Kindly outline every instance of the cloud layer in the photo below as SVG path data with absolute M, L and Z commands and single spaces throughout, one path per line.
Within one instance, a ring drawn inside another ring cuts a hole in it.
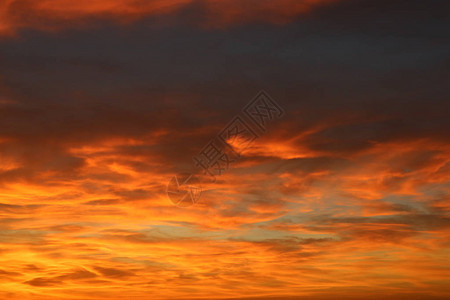
M 372 295 L 389 299 L 445 299 L 449 297 L 450 172 L 448 44 L 443 33 L 443 2 L 350 0 L 326 3 L 322 1 L 103 1 L 4 1 L 0 9 L 2 34 L 17 35 L 0 41 L 0 298 L 11 299 L 342 299 L 366 299 Z M 266 89 L 287 113 L 272 123 L 215 183 L 204 183 L 201 200 L 194 207 L 176 208 L 165 194 L 168 181 L 176 173 L 196 170 L 192 158 L 235 117 L 260 89 Z
M 140 20 L 147 17 L 162 16 L 170 16 L 174 20 L 210 27 L 220 27 L 255 21 L 277 23 L 282 24 L 290 21 L 298 16 L 308 12 L 318 6 L 330 3 L 338 0 L 306 0 L 250 1 L 228 0 L 152 0 L 146 1 L 142 0 L 84 1 L 71 1 L 67 0 L 49 1 L 21 0 L 5 0 L 0 7 L 0 35 L 11 35 L 22 29 L 33 29 L 51 31 L 64 29 L 89 27 L 98 21 L 105 20 L 123 24 Z

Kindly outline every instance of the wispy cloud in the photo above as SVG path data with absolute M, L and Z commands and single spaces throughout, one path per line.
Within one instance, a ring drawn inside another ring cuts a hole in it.
M 318 6 L 330 3 L 338 0 L 308 0 L 248 1 L 228 0 L 224 1 L 202 0 L 160 0 L 140 1 L 128 0 L 98 1 L 70 1 L 66 0 L 50 1 L 16 0 L 5 0 L 0 7 L 0 35 L 12 35 L 22 29 L 34 29 L 54 32 L 62 29 L 79 28 L 87 28 L 98 25 L 98 21 L 112 21 L 122 25 L 133 22 L 149 17 L 166 16 L 173 21 L 208 27 L 222 27 L 250 22 L 266 22 L 283 24 L 292 20 L 298 16 L 307 13 Z
M 367 299 L 369 294 L 388 299 L 446 299 L 450 296 L 448 251 L 450 244 L 450 124 L 448 120 L 448 51 L 439 16 L 443 7 L 419 1 L 394 0 L 298 1 L 18 1 L 0 3 L 0 35 L 13 37 L 0 40 L 0 298 L 5 299 L 287 299 Z M 196 170 L 192 158 L 216 135 L 262 87 L 268 90 L 287 112 L 269 127 L 215 183 L 204 183 L 198 204 L 184 209 L 174 206 L 165 193 L 168 181 L 179 172 Z

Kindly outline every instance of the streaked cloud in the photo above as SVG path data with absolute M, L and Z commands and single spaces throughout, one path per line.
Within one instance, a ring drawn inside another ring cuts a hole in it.
M 301 1 L 3 1 L 0 5 L 0 35 L 13 37 L 0 40 L 0 299 L 265 299 L 364 299 L 373 294 L 386 299 L 446 299 L 450 295 L 448 254 L 450 233 L 450 124 L 448 120 L 448 47 L 441 35 L 445 28 L 437 16 L 444 8 L 420 1 L 391 0 Z M 174 206 L 165 193 L 168 181 L 176 173 L 196 170 L 192 159 L 241 109 L 263 87 L 287 110 L 285 116 L 272 124 L 215 183 L 205 183 L 199 203 L 184 209 Z
M 88 28 L 95 25 L 99 21 L 111 21 L 122 25 L 140 20 L 148 17 L 167 16 L 174 17 L 183 22 L 208 27 L 222 27 L 250 22 L 266 22 L 283 24 L 292 20 L 298 16 L 307 13 L 318 6 L 330 3 L 338 0 L 289 0 L 267 1 L 212 0 L 145 0 L 81 1 L 74 2 L 67 0 L 50 1 L 18 0 L 5 0 L 0 7 L 1 22 L 0 27 L 0 35 L 6 36 L 15 34 L 20 29 L 34 29 L 55 32 L 63 29 L 80 28 Z

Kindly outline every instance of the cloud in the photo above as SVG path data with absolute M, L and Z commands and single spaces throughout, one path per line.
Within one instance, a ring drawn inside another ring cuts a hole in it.
M 4 1 L 1 12 L 3 31 L 21 38 L 1 40 L 0 61 L 0 247 L 2 267 L 0 271 L 1 299 L 121 299 L 138 298 L 167 299 L 199 298 L 236 299 L 307 299 L 366 298 L 375 290 L 386 299 L 448 298 L 449 197 L 450 165 L 446 46 L 442 45 L 434 18 L 425 2 L 407 1 L 251 1 L 95 1 Z M 272 124 L 215 183 L 205 182 L 200 202 L 186 209 L 173 206 L 166 194 L 167 181 L 178 172 L 197 170 L 191 160 L 241 109 L 263 87 L 286 109 L 286 115 Z M 407 24 L 413 25 L 414 32 L 406 32 Z
M 71 28 L 84 28 L 97 25 L 99 21 L 112 21 L 119 24 L 126 24 L 148 17 L 169 16 L 181 19 L 177 21 L 185 22 L 208 27 L 220 27 L 256 21 L 260 22 L 285 23 L 290 21 L 298 16 L 306 13 L 318 6 L 333 2 L 336 0 L 305 0 L 297 1 L 291 0 L 265 1 L 248 1 L 244 2 L 235 0 L 220 1 L 200 0 L 163 0 L 137 1 L 125 0 L 103 1 L 80 1 L 74 2 L 66 0 L 50 1 L 16 0 L 8 0 L 3 2 L 0 8 L 1 21 L 0 26 L 0 35 L 14 35 L 18 30 L 27 29 L 34 29 L 48 31 L 56 31 Z
M 58 279 L 44 278 L 35 278 L 33 279 L 25 282 L 25 283 L 33 286 L 40 287 L 47 287 L 61 284 L 61 281 L 57 280 Z

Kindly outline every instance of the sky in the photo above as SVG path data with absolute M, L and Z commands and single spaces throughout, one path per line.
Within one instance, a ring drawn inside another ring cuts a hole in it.
M 450 299 L 450 22 L 450 2 L 441 0 L 0 0 L 0 299 L 61 300 L 195 299 L 302 300 L 349 299 Z M 212 141 L 221 157 L 231 158 L 223 169 L 205 168 L 196 159 L 205 153 Z M 231 134 L 238 128 L 247 128 L 254 138 Z

